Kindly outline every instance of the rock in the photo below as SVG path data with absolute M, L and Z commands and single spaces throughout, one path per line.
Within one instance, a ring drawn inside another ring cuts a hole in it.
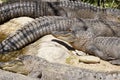
M 91 63 L 99 63 L 100 62 L 100 58 L 93 56 L 80 56 L 78 57 L 80 62 Z
M 73 55 L 71 56 L 66 59 L 66 63 L 72 66 L 81 68 L 86 69 L 92 70 L 95 71 L 106 72 L 110 72 L 119 71 L 120 70 L 120 66 L 110 64 L 109 62 L 103 60 L 99 60 L 101 61 L 97 63 L 90 63 L 92 62 L 88 63 L 89 61 L 87 63 L 85 62 L 80 62 L 79 56 Z M 88 55 L 87 54 L 87 56 L 88 56 Z M 82 56 L 81 55 L 81 57 L 82 57 Z M 83 58 L 84 58 L 84 57 L 83 56 Z
M 100 62 L 100 59 L 96 57 L 92 56 L 85 56 L 86 54 L 84 52 L 76 50 L 74 51 L 70 51 L 64 46 L 58 43 L 50 41 L 53 39 L 55 39 L 60 40 L 56 38 L 51 35 L 47 35 L 43 37 L 32 44 L 31 44 L 23 49 L 22 52 L 22 54 L 32 55 L 36 55 L 37 56 L 45 59 L 50 62 L 57 63 L 59 63 L 66 64 L 69 58 L 76 55 L 77 52 L 78 55 L 82 55 L 80 56 L 76 56 L 76 58 L 74 58 L 78 62 L 77 60 L 79 59 L 81 62 L 90 63 L 96 63 Z M 62 41 L 71 46 L 70 44 L 62 40 L 59 41 Z M 73 59 L 71 60 L 75 61 Z
M 55 39 L 59 40 L 51 35 L 47 35 L 38 40 L 34 43 L 26 47 L 22 50 L 22 54 L 36 55 L 37 56 L 45 59 L 49 61 L 49 62 L 60 63 L 65 64 L 66 60 L 66 58 L 70 56 L 70 54 L 74 54 L 72 52 L 67 49 L 67 48 L 62 45 L 58 43 L 50 41 L 53 39 Z M 68 44 L 69 45 L 71 45 L 67 43 L 68 42 L 62 41 L 64 42 Z
M 100 58 L 93 56 L 86 55 L 84 56 L 77 56 L 73 55 L 71 56 L 66 59 L 66 63 L 71 64 L 71 65 L 78 64 L 82 62 L 83 64 L 83 62 L 87 64 L 91 64 L 100 63 Z
M 25 17 L 19 17 L 17 18 L 11 19 L 11 20 L 1 25 L 0 26 L 0 41 L 4 40 L 6 37 L 12 33 L 13 33 L 18 29 L 22 27 L 24 26 L 22 25 L 26 25 L 25 24 L 34 20 L 33 18 Z

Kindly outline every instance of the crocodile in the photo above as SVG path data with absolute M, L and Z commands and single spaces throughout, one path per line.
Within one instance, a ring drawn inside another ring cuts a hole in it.
M 98 24 L 96 20 L 89 21 L 91 20 L 89 20 L 78 18 L 72 18 L 57 16 L 46 16 L 37 18 L 33 21 L 28 23 L 14 33 L 10 35 L 4 40 L 0 43 L 0 54 L 18 50 L 37 40 L 43 36 L 49 34 L 54 34 L 56 32 L 67 31 L 65 32 L 69 31 L 68 32 L 72 30 L 73 29 L 82 30 L 84 31 L 88 29 L 91 29 L 93 33 L 97 36 L 109 37 L 113 37 L 117 36 L 118 37 L 120 36 L 119 31 L 119 27 L 120 23 L 116 24 L 118 23 L 112 24 L 111 20 L 110 22 L 108 21 L 109 22 L 104 23 L 104 20 L 102 23 L 101 19 Z M 105 24 L 107 23 L 107 25 Z M 119 26 L 116 26 L 117 25 Z
M 39 80 L 41 79 L 33 78 L 20 74 L 16 73 L 14 73 L 6 71 L 0 69 L 0 80 Z
M 18 50 L 33 42 L 37 40 L 43 36 L 49 34 L 50 34 L 54 31 L 63 31 L 61 30 L 65 31 L 69 30 L 69 27 L 74 23 L 78 22 L 80 21 L 76 18 L 72 18 L 57 16 L 43 16 L 45 17 L 41 17 L 37 18 L 31 22 L 30 22 L 25 25 L 20 29 L 19 29 L 14 33 L 10 35 L 6 39 L 1 42 L 0 47 L 0 53 L 8 52 Z M 81 26 L 81 31 L 82 29 L 83 28 L 84 30 L 84 27 L 82 27 Z M 82 22 L 81 25 L 84 25 Z
M 58 38 L 62 39 L 70 43 L 71 43 L 71 44 L 74 48 L 82 51 L 91 55 L 94 55 L 101 58 L 102 59 L 108 61 L 113 64 L 118 65 L 120 65 L 120 46 L 119 41 L 120 43 L 120 38 L 118 37 L 109 37 L 97 36 L 94 34 L 92 29 L 90 28 L 89 28 L 86 30 L 85 31 L 76 29 L 74 28 L 75 29 L 71 29 L 71 31 L 67 32 L 69 31 L 63 31 L 54 33 L 53 35 Z M 75 25 L 74 27 L 76 27 Z
M 120 37 L 120 31 L 119 33 L 120 29 L 120 23 L 119 22 L 109 21 L 98 19 L 82 19 L 85 24 L 86 24 L 87 28 L 91 28 L 92 29 L 94 34 L 96 34 L 96 36 L 101 36 L 110 37 L 114 37 L 112 36 L 116 37 Z M 78 24 L 78 26 L 79 26 L 79 25 Z
M 37 18 L 41 16 L 54 16 L 52 15 L 57 16 L 59 16 L 74 17 L 90 19 L 98 18 L 99 19 L 109 20 L 116 21 L 118 22 L 119 20 L 120 14 L 120 10 L 116 9 L 106 8 L 102 8 L 94 6 L 88 3 L 84 3 L 80 1 L 58 1 L 54 2 L 37 0 L 12 0 L 12 1 L 10 0 L 10 1 L 2 3 L 1 5 L 0 3 L 0 23 L 3 23 L 13 18 L 21 16 L 28 16 L 33 18 Z
M 17 60 L 10 61 L 6 63 L 4 63 L 1 65 L 0 66 L 1 67 L 5 70 L 6 70 L 18 73 L 23 73 L 27 70 L 28 70 L 28 74 L 26 74 L 30 77 L 34 78 L 38 78 L 42 80 L 51 80 L 49 79 L 54 80 L 119 80 L 120 78 L 120 71 L 98 71 L 87 69 L 82 68 L 68 65 L 61 64 L 55 63 L 51 63 L 42 58 L 35 56 L 26 55 L 26 56 L 19 57 Z

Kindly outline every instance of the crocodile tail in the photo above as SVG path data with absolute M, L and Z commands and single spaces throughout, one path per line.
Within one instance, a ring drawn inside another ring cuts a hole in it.
M 5 22 L 13 18 L 24 16 L 34 17 L 35 13 L 34 12 L 36 7 L 36 3 L 32 1 L 22 1 L 14 0 L 14 2 L 10 1 L 11 2 L 5 2 L 0 5 L 0 24 Z
M 53 30 L 54 31 L 61 31 L 68 30 L 69 27 L 70 29 L 70 25 L 74 23 L 72 22 L 76 22 L 77 21 L 73 19 L 69 19 L 64 17 L 56 17 L 58 16 L 54 17 L 53 16 L 51 17 L 42 17 L 38 18 L 31 22 L 25 25 L 25 26 L 18 30 L 13 34 L 8 37 L 3 41 L 0 43 L 1 47 L 1 51 L 0 53 L 3 53 L 13 51 L 18 50 L 31 43 L 37 40 L 43 36 L 49 34 L 51 34 Z
M 41 16 L 56 15 L 54 12 L 55 12 L 54 9 L 51 8 L 54 8 L 49 5 L 51 3 L 47 2 L 42 1 L 44 2 L 37 0 L 39 1 L 35 0 L 15 0 L 11 1 L 11 0 L 10 1 L 2 3 L 1 5 L 0 3 L 0 24 L 5 22 L 13 18 L 24 16 L 33 17 L 31 18 L 36 18 Z

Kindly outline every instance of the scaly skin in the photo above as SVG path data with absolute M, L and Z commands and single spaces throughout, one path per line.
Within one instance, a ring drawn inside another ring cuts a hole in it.
M 94 34 L 97 36 L 101 36 L 110 37 L 114 37 L 112 36 L 116 37 L 120 37 L 120 23 L 118 22 L 110 21 L 95 19 L 82 19 L 86 25 L 87 27 L 92 29 Z
M 36 0 L 24 0 L 18 1 L 20 0 L 16 0 L 14 1 L 9 1 L 6 3 L 2 3 L 0 7 L 0 23 L 3 23 L 13 18 L 21 16 L 27 16 L 31 17 L 36 18 L 40 16 L 51 16 L 49 15 L 54 16 L 52 15 L 56 16 L 60 16 L 73 17 L 90 19 L 94 19 L 96 18 L 101 19 L 114 21 L 119 22 L 118 18 L 120 17 L 120 10 L 116 9 L 112 9 L 104 8 L 102 9 L 99 7 L 94 6 L 87 3 L 85 3 L 78 1 L 63 1 L 51 2 L 47 2 Z
M 57 11 L 57 9 L 55 14 L 54 12 L 50 5 L 48 4 L 50 3 L 37 1 L 36 0 L 34 1 L 35 0 L 31 1 L 30 0 L 26 1 L 27 0 L 18 1 L 18 0 L 13 2 L 2 3 L 0 7 L 0 15 L 1 19 L 0 17 L 0 23 L 3 23 L 13 18 L 17 17 L 26 16 L 34 18 L 38 18 L 36 17 L 47 15 L 45 16 L 50 15 L 48 16 L 52 15 L 56 15 L 56 16 L 59 15 L 59 11 L 57 15 Z
M 79 79 L 86 80 L 119 80 L 120 78 L 120 72 L 118 71 L 110 71 L 102 72 L 100 71 L 90 70 L 82 68 L 76 67 L 60 64 L 55 63 L 51 63 L 39 57 L 34 56 L 30 56 L 26 55 L 21 57 L 17 60 L 12 61 L 5 63 L 4 63 L 1 65 L 0 66 L 1 67 L 5 70 L 11 71 L 14 72 L 24 73 L 25 71 L 24 69 L 28 70 L 28 76 L 36 78 L 38 78 L 38 76 L 40 76 L 42 80 L 59 80 L 57 79 L 62 80 L 81 80 Z
M 3 53 L 13 51 L 18 50 L 31 43 L 37 40 L 43 36 L 49 34 L 50 34 L 54 31 L 65 31 L 69 30 L 70 26 L 74 23 L 80 21 L 75 18 L 74 19 L 63 17 L 53 16 L 45 17 L 47 16 L 38 18 L 31 22 L 27 24 L 23 27 L 15 32 L 16 33 L 11 34 L 11 35 L 1 42 L 0 47 L 0 53 Z
M 37 40 L 43 36 L 49 34 L 53 34 L 53 32 L 66 31 L 71 31 L 71 29 L 80 30 L 86 31 L 84 30 L 88 29 L 91 29 L 93 33 L 97 36 L 103 36 L 108 37 L 113 36 L 111 37 L 115 36 L 119 37 L 120 35 L 119 31 L 119 27 L 120 23 L 113 22 L 113 23 L 110 21 L 104 21 L 106 22 L 99 20 L 90 20 L 82 19 L 72 18 L 56 16 L 43 16 L 45 17 L 41 17 L 36 19 L 32 22 L 28 23 L 29 24 L 24 25 L 24 27 L 18 30 L 14 33 L 12 34 L 0 43 L 0 53 L 10 52 L 13 51 L 18 50 Z
M 26 76 L 16 73 L 8 72 L 9 71 L 0 70 L 0 80 L 39 80 L 41 79 L 33 78 Z
M 64 37 L 60 32 L 60 35 L 58 31 L 57 37 L 60 38 L 61 36 L 65 38 L 61 38 L 69 42 L 70 37 L 72 41 L 71 44 L 74 48 L 80 50 L 89 54 L 91 54 L 101 58 L 101 59 L 109 61 L 113 64 L 120 65 L 120 46 L 119 41 L 120 43 L 120 38 L 116 37 L 96 37 L 96 36 L 91 29 L 86 30 L 86 31 L 74 29 L 75 30 L 70 30 L 72 31 L 67 33 L 63 31 L 65 34 L 63 35 L 67 34 L 71 34 L 71 35 Z M 56 34 L 53 35 L 56 36 Z M 67 38 L 69 39 L 66 39 Z

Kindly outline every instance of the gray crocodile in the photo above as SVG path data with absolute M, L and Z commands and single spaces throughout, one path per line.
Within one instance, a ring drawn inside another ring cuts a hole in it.
M 25 27 L 23 27 L 15 32 L 16 33 L 11 34 L 11 35 L 1 42 L 0 47 L 0 53 L 2 53 L 12 51 L 18 50 L 31 43 L 35 41 L 45 35 L 50 34 L 54 31 L 67 31 L 67 30 L 69 31 L 70 26 L 74 23 L 79 22 L 79 20 L 75 18 L 59 17 L 61 16 L 57 17 L 59 16 L 46 16 L 38 18 L 37 18 L 33 21 L 25 25 L 23 26 Z M 81 25 L 84 25 L 82 22 Z M 82 30 L 82 27 L 81 28 Z
M 35 0 L 31 1 L 33 0 L 27 0 L 29 1 L 25 0 L 20 1 L 18 0 L 12 0 L 14 1 L 10 0 L 12 1 L 5 2 L 0 5 L 0 15 L 1 19 L 0 17 L 0 23 L 3 23 L 13 18 L 21 16 L 28 16 L 34 18 L 38 18 L 36 17 L 47 15 L 45 16 L 50 15 L 55 15 L 52 10 L 50 6 L 49 7 L 49 2 L 47 5 L 47 2 L 43 2 Z
M 41 79 L 32 78 L 21 74 L 15 73 L 10 72 L 6 71 L 0 69 L 0 80 L 39 80 Z
M 62 16 L 71 17 L 88 18 L 90 19 L 97 18 L 109 20 L 119 21 L 120 14 L 120 10 L 116 9 L 103 8 L 97 7 L 87 3 L 84 3 L 80 1 L 61 1 L 51 2 L 47 2 L 39 0 L 12 0 L 12 1 L 10 0 L 10 1 L 2 3 L 1 5 L 0 3 L 0 23 L 3 23 L 13 18 L 21 16 L 27 16 L 35 18 L 42 16 L 51 16 L 49 15 L 54 16 L 52 15 L 57 16 Z
M 114 36 L 115 37 L 120 37 L 120 23 L 119 22 L 109 21 L 97 19 L 83 19 L 82 18 L 83 22 L 87 25 L 85 26 L 92 29 L 94 34 L 96 34 L 96 36 L 101 36 L 110 37 Z M 79 26 L 79 25 L 78 24 L 78 26 Z
M 4 40 L 0 43 L 0 53 L 4 53 L 13 51 L 18 50 L 37 40 L 43 36 L 49 34 L 54 34 L 54 32 L 66 31 L 70 32 L 72 28 L 73 29 L 82 30 L 84 31 L 90 28 L 95 35 L 98 36 L 110 37 L 110 36 L 114 37 L 112 36 L 118 36 L 119 38 L 120 34 L 119 31 L 119 27 L 120 23 L 118 23 L 112 24 L 110 20 L 110 23 L 109 21 L 105 23 L 103 22 L 105 21 L 97 20 L 99 21 L 93 20 L 88 20 L 77 18 L 72 18 L 57 16 L 43 16 L 45 17 L 40 17 L 35 19 L 34 21 L 30 22 L 20 29 L 18 30 L 14 33 L 9 36 Z M 119 26 L 116 26 L 117 25 Z
M 110 63 L 118 65 L 120 65 L 120 46 L 119 41 L 120 43 L 120 38 L 118 37 L 103 37 L 99 36 L 97 37 L 93 32 L 91 28 L 89 28 L 85 31 L 76 29 L 75 28 L 70 31 L 72 32 L 68 32 L 64 31 L 54 33 L 53 35 L 58 38 L 65 40 L 68 42 L 70 42 L 72 46 L 76 49 L 80 50 L 89 54 L 94 55 L 101 58 L 102 59 L 108 61 L 110 61 Z M 65 38 L 60 38 L 63 37 Z M 74 27 L 76 27 L 75 25 Z M 66 35 L 68 36 L 65 36 Z
M 51 63 L 42 58 L 39 57 L 26 55 L 21 57 L 17 60 L 12 61 L 5 63 L 4 63 L 1 65 L 0 66 L 2 68 L 5 70 L 6 70 L 19 73 L 24 73 L 27 69 L 28 73 L 27 75 L 30 77 L 37 78 L 38 78 L 42 80 L 51 80 L 49 79 L 54 80 L 120 80 L 120 71 L 98 71 L 77 67 L 66 65 L 54 63 Z

